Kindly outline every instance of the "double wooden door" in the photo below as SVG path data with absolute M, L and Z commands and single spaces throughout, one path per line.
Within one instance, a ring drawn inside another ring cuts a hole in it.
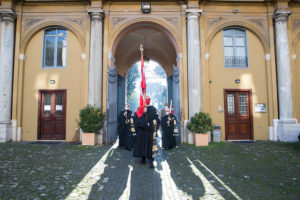
M 39 129 L 38 139 L 45 140 L 65 140 L 66 130 L 66 90 L 40 90 L 39 95 L 39 124 L 38 131 Z
M 225 112 L 225 136 L 226 140 L 246 140 L 253 139 L 252 132 L 253 128 L 252 127 L 252 108 L 251 104 L 252 100 L 251 99 L 252 97 L 251 90 L 224 90 L 224 100 L 225 106 L 224 104 Z

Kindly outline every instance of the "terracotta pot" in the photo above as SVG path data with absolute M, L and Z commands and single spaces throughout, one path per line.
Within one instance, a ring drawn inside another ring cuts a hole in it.
M 82 138 L 82 145 L 96 145 L 97 143 L 97 134 L 93 133 L 83 133 Z
M 208 135 L 207 133 L 202 134 L 201 132 L 201 134 L 197 133 L 194 133 L 194 145 L 197 146 L 208 146 L 208 138 L 209 140 Z

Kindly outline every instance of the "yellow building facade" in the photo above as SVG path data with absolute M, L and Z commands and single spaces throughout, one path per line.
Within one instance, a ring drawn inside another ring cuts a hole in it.
M 108 143 L 116 139 L 117 102 L 125 103 L 125 94 L 119 92 L 118 83 L 125 78 L 131 66 L 140 59 L 140 44 L 144 45 L 147 56 L 161 64 L 173 82 L 167 86 L 172 88 L 175 111 L 176 117 L 180 119 L 181 135 L 181 142 L 190 142 L 190 133 L 185 129 L 186 122 L 197 112 L 202 111 L 210 113 L 214 124 L 221 126 L 222 141 L 233 140 L 270 140 L 293 141 L 300 127 L 297 122 L 300 118 L 300 1 L 277 1 L 196 1 L 192 0 L 182 1 L 149 1 L 145 2 L 113 0 L 69 1 L 14 1 L 1 1 L 0 11 L 2 19 L 0 23 L 1 47 L 0 78 L 0 129 L 1 141 L 13 140 L 18 141 L 53 140 L 76 141 L 80 140 L 80 131 L 77 125 L 79 110 L 88 104 L 95 104 L 102 107 L 107 114 L 106 126 L 103 132 Z M 147 11 L 148 7 L 142 8 L 143 3 L 150 3 L 151 10 Z

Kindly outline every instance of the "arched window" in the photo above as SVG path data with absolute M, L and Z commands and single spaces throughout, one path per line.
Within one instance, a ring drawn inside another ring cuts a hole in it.
M 43 56 L 43 68 L 59 68 L 66 67 L 67 51 L 67 30 L 62 28 L 49 28 L 44 30 L 44 35 Z
M 224 56 L 224 61 L 225 67 L 233 68 L 238 67 L 248 67 L 247 42 L 246 31 L 242 29 L 238 28 L 231 28 L 227 29 L 223 29 L 223 36 Z

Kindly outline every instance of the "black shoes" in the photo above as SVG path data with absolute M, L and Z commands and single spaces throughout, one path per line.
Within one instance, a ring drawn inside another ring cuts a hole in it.
M 150 159 L 150 168 L 153 169 L 154 168 L 153 159 Z
M 141 164 L 146 164 L 146 158 L 144 157 L 142 157 Z

